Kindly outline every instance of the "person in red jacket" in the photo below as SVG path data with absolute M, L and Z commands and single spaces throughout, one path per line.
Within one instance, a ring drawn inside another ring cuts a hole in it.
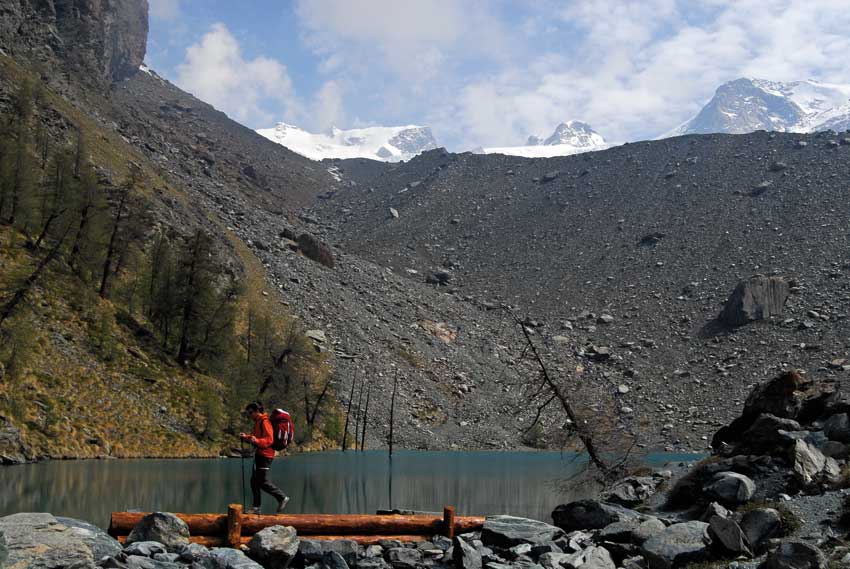
M 277 513 L 281 513 L 289 501 L 289 497 L 268 479 L 270 469 L 276 452 L 271 448 L 273 441 L 273 429 L 268 416 L 264 411 L 263 405 L 258 402 L 252 402 L 245 407 L 245 414 L 255 422 L 252 434 L 240 433 L 240 439 L 256 446 L 253 471 L 251 479 L 251 486 L 253 497 L 252 508 L 248 509 L 246 513 L 259 514 L 261 507 L 261 490 L 273 496 L 278 502 Z

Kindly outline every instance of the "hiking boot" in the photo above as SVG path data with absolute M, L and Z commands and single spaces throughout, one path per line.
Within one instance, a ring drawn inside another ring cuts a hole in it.
M 290 500 L 291 499 L 287 496 L 280 500 L 279 499 L 277 510 L 276 508 L 276 513 L 282 513 L 285 508 Z
M 245 510 L 246 515 L 247 514 L 260 514 L 261 512 L 261 508 L 259 507 L 252 507 Z

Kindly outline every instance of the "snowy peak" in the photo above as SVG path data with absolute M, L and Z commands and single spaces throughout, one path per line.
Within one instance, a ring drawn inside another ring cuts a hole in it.
M 565 156 L 593 150 L 600 150 L 608 146 L 604 138 L 595 131 L 586 123 L 578 121 L 569 121 L 558 125 L 549 137 L 545 138 L 535 135 L 529 136 L 525 146 L 486 148 L 480 149 L 483 154 L 501 154 L 531 157 L 542 157 Z
M 273 128 L 256 130 L 259 134 L 298 153 L 315 160 L 321 160 L 327 158 L 364 158 L 392 162 L 407 160 L 426 150 L 436 149 L 437 145 L 430 128 L 413 125 L 393 127 L 369 127 L 358 129 L 343 130 L 333 127 L 326 133 L 311 133 L 296 126 L 280 122 Z
M 714 96 L 696 116 L 669 134 L 673 136 L 684 134 L 717 133 L 739 134 L 762 130 L 790 132 L 809 132 L 832 129 L 838 131 L 850 128 L 850 85 L 830 84 L 811 80 L 790 82 L 776 82 L 757 79 L 742 78 L 722 84 L 716 91 Z

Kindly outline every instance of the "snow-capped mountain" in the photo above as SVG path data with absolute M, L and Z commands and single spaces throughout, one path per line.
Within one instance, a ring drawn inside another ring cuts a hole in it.
M 811 80 L 790 82 L 776 82 L 757 79 L 742 78 L 720 85 L 714 96 L 696 116 L 665 136 L 706 133 L 725 133 L 738 134 L 761 130 L 795 132 L 811 132 L 831 129 L 837 131 L 850 130 L 850 85 L 823 83 Z
M 500 154 L 530 157 L 549 157 L 570 155 L 595 150 L 599 150 L 609 147 L 604 138 L 591 128 L 588 124 L 578 121 L 570 121 L 559 124 L 551 135 L 545 139 L 537 136 L 530 136 L 525 146 L 481 148 L 477 152 L 487 154 Z
M 298 127 L 280 122 L 273 128 L 256 130 L 259 134 L 298 153 L 315 160 L 321 160 L 327 158 L 367 158 L 389 162 L 406 161 L 426 150 L 436 149 L 437 145 L 430 128 L 412 125 L 393 127 L 371 127 L 347 130 L 341 130 L 334 127 L 327 133 L 310 133 Z

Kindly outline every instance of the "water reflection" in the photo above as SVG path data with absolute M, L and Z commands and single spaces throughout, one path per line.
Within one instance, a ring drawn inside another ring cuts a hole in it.
M 445 505 L 455 505 L 459 514 L 483 515 L 505 513 L 547 520 L 556 504 L 581 497 L 591 490 L 585 487 L 563 489 L 561 481 L 583 466 L 583 461 L 572 455 L 557 453 L 399 451 L 390 462 L 385 452 L 376 451 L 357 453 L 351 451 L 303 454 L 276 460 L 271 476 L 292 498 L 287 511 L 293 513 L 374 513 L 377 509 L 398 508 L 438 511 Z M 206 460 L 144 460 L 64 461 L 0 468 L 0 515 L 24 511 L 41 511 L 88 520 L 105 527 L 112 511 L 132 510 L 190 512 L 224 512 L 228 503 L 242 502 L 240 459 Z M 654 463 L 694 458 L 687 456 L 659 455 L 651 458 Z M 271 511 L 273 499 L 266 497 L 265 511 Z M 245 460 L 246 480 L 250 477 L 250 461 Z

